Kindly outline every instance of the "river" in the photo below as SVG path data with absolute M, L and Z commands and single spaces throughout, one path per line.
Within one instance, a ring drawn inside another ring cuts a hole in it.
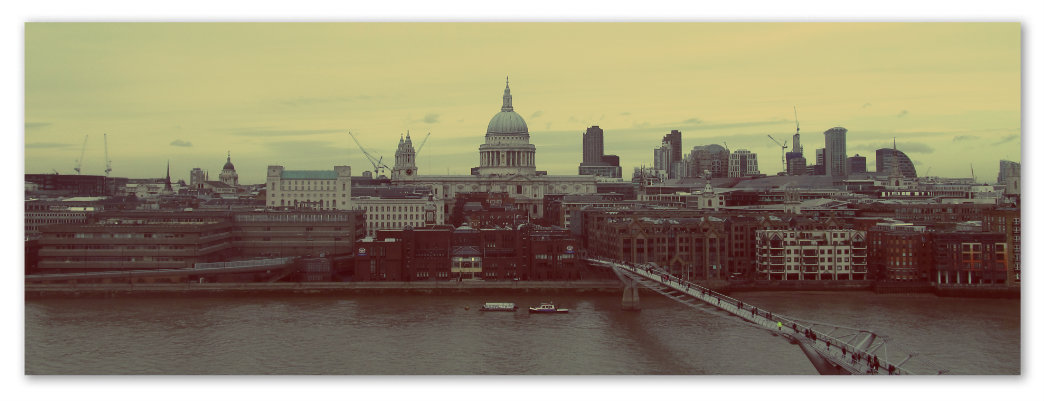
M 706 306 L 693 308 L 652 293 L 643 296 L 641 312 L 621 311 L 619 295 L 601 294 L 556 295 L 552 300 L 572 313 L 552 315 L 531 315 L 522 310 L 549 298 L 533 294 L 492 297 L 471 295 L 410 295 L 159 298 L 67 299 L 30 299 L 25 304 L 25 373 L 30 374 L 242 374 L 575 375 L 580 374 L 633 375 L 690 375 L 713 374 L 740 375 L 817 374 L 799 348 L 768 332 Z M 775 313 L 874 330 L 956 374 L 1021 374 L 1020 300 L 943 298 L 928 294 L 875 294 L 867 292 L 751 292 L 734 294 L 736 298 Z M 516 302 L 520 312 L 479 312 L 478 307 L 485 302 Z

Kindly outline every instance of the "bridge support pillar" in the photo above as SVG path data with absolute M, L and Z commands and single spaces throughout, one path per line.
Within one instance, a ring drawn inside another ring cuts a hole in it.
M 629 279 L 624 279 L 623 282 L 624 286 L 622 300 L 622 309 L 629 311 L 640 311 L 640 307 L 638 287 L 634 281 Z

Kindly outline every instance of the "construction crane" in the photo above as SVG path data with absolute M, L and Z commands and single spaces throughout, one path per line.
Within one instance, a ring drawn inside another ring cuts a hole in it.
M 88 137 L 88 135 L 85 135 L 84 143 L 83 144 L 80 157 L 76 162 L 76 166 L 74 170 L 78 176 L 81 172 L 82 163 L 84 156 Z
M 787 149 L 786 140 L 782 143 L 781 143 L 770 135 L 767 136 L 778 145 L 781 146 L 781 151 L 782 153 L 781 158 L 783 166 L 783 169 L 784 173 L 786 170 L 785 151 Z
M 415 153 L 415 155 L 419 154 L 421 150 L 424 146 L 426 143 L 426 142 L 430 136 L 430 132 L 429 132 L 422 141 L 420 145 L 416 148 Z
M 375 178 L 376 178 L 383 174 L 384 169 L 391 169 L 383 163 L 382 164 L 383 156 L 375 157 L 368 152 L 361 144 L 354 135 L 349 130 L 349 134 L 355 142 L 361 151 L 373 166 Z
M 107 134 L 103 134 L 104 141 L 105 147 L 105 155 L 106 167 L 104 171 L 106 176 L 110 176 L 109 175 L 112 170 L 111 165 L 111 160 L 109 159 L 107 141 Z

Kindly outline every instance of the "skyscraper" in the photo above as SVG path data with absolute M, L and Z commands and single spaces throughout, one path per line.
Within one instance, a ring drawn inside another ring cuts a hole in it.
M 848 174 L 866 173 L 866 158 L 857 154 L 854 156 L 848 158 Z
M 583 152 L 582 161 L 579 167 L 579 175 L 591 175 L 616 178 L 621 178 L 622 172 L 619 163 L 619 157 L 615 155 L 606 155 L 603 153 L 604 149 L 604 141 L 603 130 L 598 126 L 590 126 L 583 135 Z
M 1015 162 L 1006 160 L 1000 160 L 999 165 L 999 169 L 997 181 L 998 184 L 1005 184 L 1009 178 L 1020 177 L 1021 166 L 1020 163 Z
M 754 176 L 760 174 L 758 167 L 756 154 L 744 149 L 741 149 L 733 152 L 729 155 L 729 177 L 741 177 Z
M 603 130 L 598 126 L 590 126 L 583 135 L 583 156 L 582 163 L 591 165 L 596 164 L 601 162 L 601 158 L 604 150 L 603 145 Z
M 682 145 L 682 141 L 681 132 L 678 130 L 672 130 L 669 134 L 665 135 L 662 143 L 667 146 L 669 153 L 669 160 L 663 169 L 668 171 L 668 178 L 678 178 L 674 164 L 683 162 Z
M 847 171 L 846 136 L 847 131 L 844 127 L 834 127 L 824 132 L 825 140 L 825 151 L 824 155 L 825 167 L 825 175 L 836 177 L 847 177 Z
M 876 166 L 878 175 L 892 175 L 894 168 L 899 176 L 907 178 L 917 178 L 916 169 L 912 162 L 906 154 L 893 148 L 881 148 L 876 151 Z

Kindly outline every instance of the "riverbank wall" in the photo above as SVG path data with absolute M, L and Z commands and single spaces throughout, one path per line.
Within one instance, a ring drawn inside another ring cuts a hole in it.
M 188 297 L 211 296 L 265 296 L 308 295 L 329 296 L 409 294 L 444 295 L 552 294 L 570 294 L 589 293 L 622 294 L 622 282 L 611 280 L 557 281 L 484 281 L 480 280 L 403 282 L 313 282 L 295 283 L 287 282 L 265 283 L 178 283 L 130 284 L 126 283 L 104 284 L 25 284 L 25 299 L 93 297 L 109 298 L 120 297 Z M 713 281 L 696 283 L 719 292 L 731 295 L 749 292 L 776 291 L 870 291 L 881 294 L 928 293 L 943 297 L 989 298 L 1019 299 L 1022 293 L 1018 287 L 991 286 L 955 286 L 937 287 L 921 283 L 879 283 L 864 281 L 834 282 L 830 281 L 793 281 L 737 282 Z M 640 289 L 643 296 L 655 294 L 652 290 Z
M 111 298 L 118 297 L 171 297 L 316 295 L 321 296 L 352 295 L 426 294 L 435 295 L 458 294 L 520 294 L 533 293 L 537 294 L 602 293 L 620 293 L 623 285 L 617 280 L 563 281 L 532 282 L 522 281 L 477 281 L 465 280 L 440 282 L 376 282 L 244 283 L 114 284 L 27 284 L 25 288 L 25 299 L 93 297 Z

